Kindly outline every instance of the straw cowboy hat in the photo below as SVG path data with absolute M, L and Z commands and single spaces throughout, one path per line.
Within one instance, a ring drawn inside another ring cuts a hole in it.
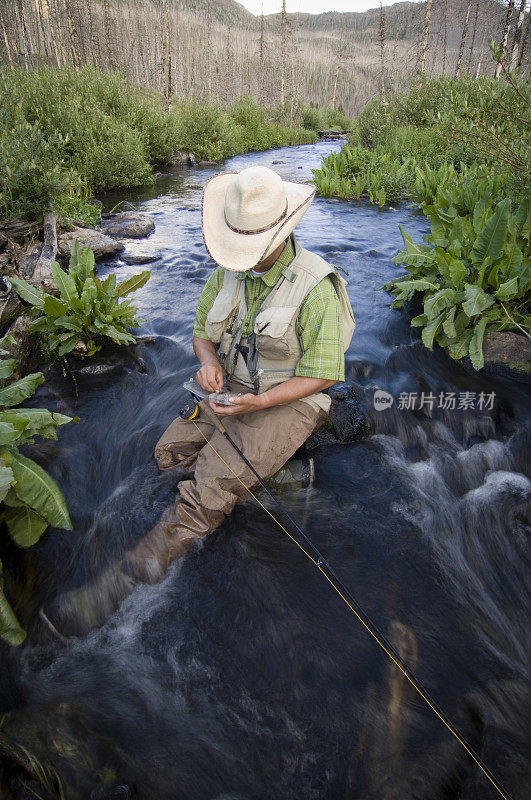
M 252 166 L 237 173 L 229 172 L 216 175 L 207 182 L 204 190 L 202 208 L 202 226 L 205 243 L 210 256 L 221 266 L 228 270 L 239 271 L 249 270 L 281 244 L 296 226 L 307 210 L 315 194 L 315 188 L 302 184 L 284 181 L 272 170 L 263 166 Z

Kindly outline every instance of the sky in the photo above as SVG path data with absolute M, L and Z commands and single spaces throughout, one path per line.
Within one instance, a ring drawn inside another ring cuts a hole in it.
M 360 12 L 372 8 L 379 7 L 379 0 L 287 0 L 287 11 L 291 13 L 299 12 L 310 13 L 319 13 L 327 11 L 338 11 L 345 12 L 349 11 Z M 282 0 L 237 0 L 250 11 L 255 14 L 259 15 L 263 9 L 264 14 L 276 13 L 280 11 L 282 4 Z M 383 6 L 391 5 L 400 0 L 383 0 Z

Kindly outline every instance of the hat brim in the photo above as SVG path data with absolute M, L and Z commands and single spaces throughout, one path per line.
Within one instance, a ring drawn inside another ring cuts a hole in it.
M 236 173 L 228 172 L 213 176 L 205 185 L 202 206 L 202 227 L 205 244 L 210 255 L 219 266 L 232 271 L 246 271 L 252 268 L 262 259 L 282 243 L 296 226 L 305 214 L 315 194 L 315 187 L 304 184 L 283 181 L 287 199 L 287 214 L 275 227 L 261 233 L 253 234 L 235 232 L 227 224 L 225 217 L 225 197 L 228 186 Z

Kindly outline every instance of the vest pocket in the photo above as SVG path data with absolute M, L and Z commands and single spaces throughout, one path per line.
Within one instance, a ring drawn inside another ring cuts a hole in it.
M 272 306 L 259 312 L 255 320 L 254 329 L 256 336 L 256 347 L 259 354 L 265 358 L 278 359 L 285 359 L 295 354 L 294 346 L 299 344 L 294 330 L 290 328 L 298 309 L 297 306 L 286 307 Z
M 217 297 L 207 315 L 205 325 L 205 331 L 210 340 L 215 343 L 220 342 L 224 333 L 235 314 L 239 306 L 239 302 L 235 302 L 234 296 L 224 296 L 222 291 Z

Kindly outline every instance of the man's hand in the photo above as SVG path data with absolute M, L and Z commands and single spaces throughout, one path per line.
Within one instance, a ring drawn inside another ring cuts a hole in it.
M 236 395 L 228 395 L 232 405 L 222 405 L 209 401 L 210 408 L 219 416 L 233 416 L 258 410 L 264 407 L 262 396 L 249 393 L 240 396 Z
M 193 342 L 193 349 L 201 365 L 200 369 L 196 372 L 196 379 L 201 387 L 205 390 L 211 392 L 221 392 L 223 385 L 223 370 L 217 358 L 216 352 L 213 343 L 208 340 L 194 337 Z
M 196 374 L 196 379 L 202 388 L 210 392 L 221 392 L 223 385 L 223 371 L 217 359 L 215 361 L 204 363 Z

